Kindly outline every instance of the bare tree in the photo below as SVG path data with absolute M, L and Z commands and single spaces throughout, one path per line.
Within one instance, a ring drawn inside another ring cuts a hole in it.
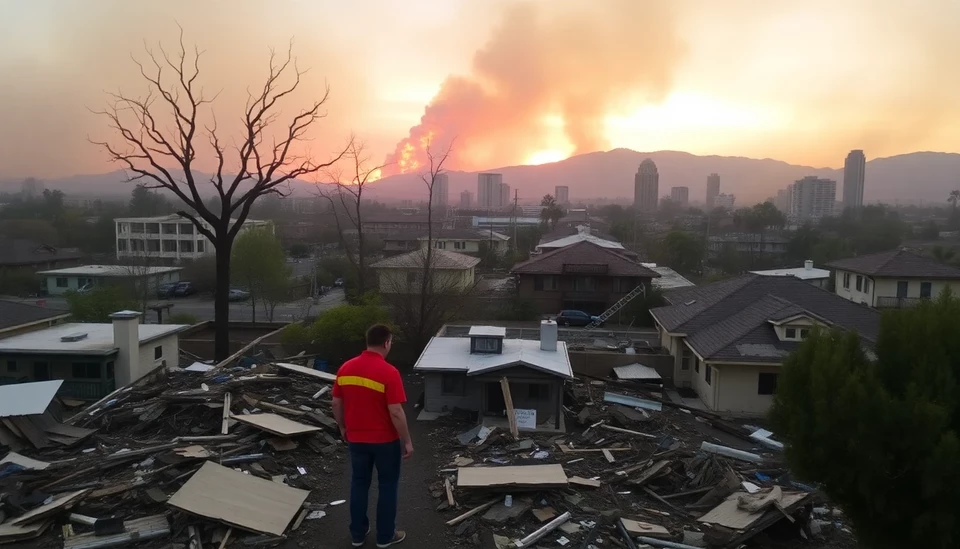
M 313 174 L 334 164 L 346 151 L 341 152 L 328 162 L 317 163 L 299 151 L 309 130 L 325 113 L 321 110 L 330 94 L 327 87 L 323 96 L 280 123 L 280 107 L 299 86 L 304 73 L 297 66 L 290 47 L 284 57 L 270 51 L 268 76 L 260 90 L 249 91 L 242 118 L 242 131 L 229 149 L 231 164 L 235 153 L 236 165 L 227 169 L 228 146 L 219 138 L 215 116 L 206 125 L 200 112 L 217 98 L 207 96 L 199 85 L 201 51 L 196 48 L 189 54 L 185 48 L 181 29 L 178 50 L 171 55 L 161 46 L 158 54 L 148 48 L 146 62 L 134 61 L 150 90 L 146 96 L 131 96 L 122 92 L 110 93 L 107 108 L 95 112 L 108 120 L 109 126 L 121 139 L 114 141 L 93 142 L 105 150 L 111 160 L 123 166 L 131 181 L 137 181 L 149 188 L 164 188 L 174 193 L 185 206 L 176 214 L 191 221 L 216 249 L 217 284 L 215 294 L 215 358 L 219 360 L 229 355 L 229 289 L 231 248 L 256 199 L 271 194 L 284 195 L 290 181 Z M 216 192 L 212 203 L 205 203 L 201 195 L 207 184 L 195 166 L 200 149 L 207 147 L 217 165 L 208 183 Z
M 425 150 L 427 161 L 423 171 L 419 175 L 421 180 L 425 185 L 428 191 L 427 210 L 427 244 L 426 255 L 423 267 L 423 272 L 420 299 L 419 315 L 421 322 L 425 322 L 428 317 L 427 312 L 428 306 L 429 286 L 432 282 L 432 278 L 434 246 L 433 237 L 434 233 L 433 218 L 433 198 L 436 182 L 439 175 L 443 173 L 443 167 L 452 151 L 453 141 L 440 153 L 434 153 L 432 149 L 433 145 L 432 139 L 426 143 Z M 425 326 L 421 326 L 417 333 L 418 339 L 422 339 L 426 336 L 424 332 Z
M 367 185 L 386 165 L 372 165 L 362 142 L 351 140 L 342 159 L 349 166 L 335 165 L 324 172 L 336 188 L 330 191 L 319 191 L 320 195 L 328 200 L 331 206 L 341 244 L 357 276 L 357 295 L 363 295 L 367 290 L 369 280 L 366 258 L 366 244 L 362 216 L 362 206 L 363 194 Z M 357 236 L 355 242 L 345 234 L 348 229 L 354 230 Z

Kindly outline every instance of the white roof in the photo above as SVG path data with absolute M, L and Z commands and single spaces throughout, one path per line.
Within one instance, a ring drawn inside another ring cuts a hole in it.
M 653 287 L 663 290 L 668 290 L 685 287 L 690 287 L 696 285 L 671 268 L 663 266 L 659 266 L 655 263 L 641 263 L 642 266 L 652 270 L 661 276 L 652 280 Z
M 472 326 L 469 331 L 469 336 L 491 336 L 504 338 L 506 335 L 506 327 L 490 326 Z
M 112 353 L 116 348 L 112 323 L 67 323 L 40 330 L 25 333 L 0 340 L 0 353 L 22 352 L 27 353 L 85 354 L 105 355 Z M 141 324 L 138 328 L 140 345 L 158 338 L 177 333 L 189 327 L 188 325 L 163 324 Z M 88 337 L 72 342 L 63 342 L 60 337 L 83 333 Z
M 790 268 L 766 270 L 754 271 L 749 271 L 753 274 L 765 276 L 793 276 L 802 280 L 810 280 L 830 278 L 830 271 L 825 269 L 799 267 L 797 268 Z
M 565 342 L 559 340 L 556 351 L 545 351 L 540 348 L 540 340 L 504 339 L 502 354 L 470 353 L 470 338 L 456 337 L 433 337 L 417 360 L 414 369 L 421 371 L 450 372 L 463 372 L 470 376 L 493 371 L 517 365 L 521 365 L 565 378 L 572 378 L 573 374 Z
M 88 265 L 83 266 L 41 271 L 36 273 L 40 275 L 59 276 L 85 276 L 108 277 L 129 277 L 153 275 L 181 271 L 183 267 L 153 266 L 149 267 L 143 266 L 109 265 Z
M 662 378 L 655 369 L 651 367 L 637 363 L 630 365 L 615 367 L 614 372 L 617 378 L 623 380 L 658 380 Z
M 561 248 L 581 242 L 585 241 L 593 243 L 601 247 L 611 249 L 624 249 L 624 246 L 618 242 L 608 240 L 600 238 L 591 234 L 579 233 L 544 243 L 540 243 L 536 248 Z
M 61 379 L 48 381 L 27 383 L 18 383 L 0 386 L 0 417 L 21 416 L 43 414 L 56 394 L 63 382 Z

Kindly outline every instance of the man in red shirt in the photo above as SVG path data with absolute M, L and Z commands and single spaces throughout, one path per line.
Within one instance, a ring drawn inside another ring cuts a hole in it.
M 366 351 L 346 362 L 339 369 L 333 390 L 333 412 L 343 437 L 349 444 L 352 474 L 350 498 L 351 525 L 350 530 L 354 547 L 362 546 L 371 528 L 367 514 L 369 492 L 373 469 L 377 468 L 379 489 L 376 517 L 378 548 L 385 548 L 405 540 L 405 532 L 396 530 L 395 526 L 398 501 L 398 487 L 401 461 L 410 457 L 414 452 L 403 408 L 406 398 L 399 371 L 385 360 L 392 344 L 392 333 L 388 326 L 374 324 L 366 333 Z

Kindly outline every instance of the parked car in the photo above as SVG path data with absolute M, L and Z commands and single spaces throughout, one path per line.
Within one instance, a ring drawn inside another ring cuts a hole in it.
M 250 293 L 246 291 L 239 289 L 229 289 L 229 301 L 243 301 L 250 298 Z
M 579 310 L 563 310 L 557 315 L 556 320 L 557 324 L 563 326 L 586 326 L 599 318 L 595 315 L 591 315 Z M 601 321 L 600 326 L 604 325 Z
M 179 282 L 174 289 L 173 295 L 176 297 L 184 297 L 195 294 L 196 290 L 192 282 L 188 282 Z
M 162 299 L 163 298 L 169 298 L 174 296 L 174 293 L 178 283 L 174 282 L 169 283 L 163 283 L 159 285 L 157 292 L 157 297 Z
M 343 278 L 339 278 L 335 280 L 334 285 L 336 287 L 343 287 L 344 285 L 344 280 Z

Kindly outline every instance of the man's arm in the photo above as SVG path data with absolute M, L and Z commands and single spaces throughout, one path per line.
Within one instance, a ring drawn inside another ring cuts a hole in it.
M 342 439 L 346 442 L 346 430 L 344 421 L 343 406 L 343 400 L 339 397 L 333 397 L 332 402 L 332 409 L 334 417 L 339 427 Z
M 406 418 L 402 402 L 395 404 L 388 404 L 388 408 L 391 420 L 398 434 L 403 445 L 403 456 L 405 459 L 410 457 L 413 452 L 413 445 L 410 436 Z

